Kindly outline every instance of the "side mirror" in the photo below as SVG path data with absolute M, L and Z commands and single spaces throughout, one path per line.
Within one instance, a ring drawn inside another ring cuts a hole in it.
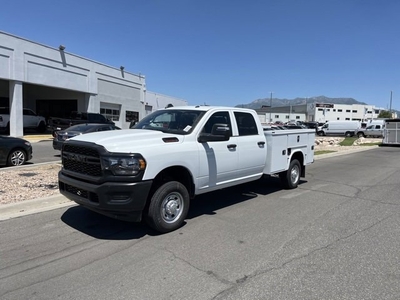
M 211 132 L 211 134 L 207 133 L 201 133 L 198 138 L 198 142 L 203 143 L 211 141 L 228 141 L 230 138 L 231 134 L 231 130 L 229 126 L 226 124 L 218 123 L 213 125 Z

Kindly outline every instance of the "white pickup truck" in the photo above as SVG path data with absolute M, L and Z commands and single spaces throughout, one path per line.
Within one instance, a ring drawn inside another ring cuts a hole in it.
M 160 232 L 168 232 L 179 228 L 183 223 L 189 208 L 190 200 L 197 195 L 260 179 L 264 175 L 279 175 L 284 187 L 289 189 L 298 187 L 300 177 L 304 177 L 306 166 L 314 161 L 314 151 L 315 129 L 303 129 L 264 131 L 258 116 L 254 110 L 230 107 L 190 106 L 186 107 L 172 107 L 156 111 L 144 118 L 131 129 L 87 134 L 75 137 L 65 142 L 61 153 L 63 166 L 59 174 L 59 189 L 63 195 L 81 205 L 96 212 L 121 220 L 139 222 L 143 216 L 151 227 Z

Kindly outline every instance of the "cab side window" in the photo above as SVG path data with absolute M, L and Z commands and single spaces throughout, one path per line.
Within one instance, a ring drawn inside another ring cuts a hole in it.
M 256 123 L 252 114 L 248 113 L 239 112 L 235 112 L 235 118 L 238 126 L 239 136 L 256 135 L 258 135 L 258 129 Z
M 31 115 L 31 116 L 35 115 L 32 111 L 27 109 L 23 109 L 23 115 Z
M 227 124 L 230 129 L 231 129 L 231 123 L 230 119 L 229 114 L 228 112 L 216 112 L 218 113 L 214 113 L 208 120 L 203 129 L 203 133 L 211 134 L 212 129 L 215 124 Z M 231 133 L 230 136 L 232 135 Z

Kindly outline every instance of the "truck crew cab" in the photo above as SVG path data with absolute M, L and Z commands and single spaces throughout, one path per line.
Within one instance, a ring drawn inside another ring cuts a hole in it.
M 160 232 L 168 232 L 179 228 L 186 217 L 191 199 L 197 195 L 256 180 L 266 174 L 279 176 L 284 186 L 289 189 L 298 187 L 300 177 L 305 177 L 305 167 L 314 161 L 314 150 L 315 130 L 307 129 L 264 131 L 258 116 L 254 110 L 230 107 L 195 106 L 197 107 L 172 107 L 156 111 L 144 118 L 131 129 L 108 132 L 94 133 L 75 137 L 65 142 L 61 154 L 63 167 L 59 173 L 59 189 L 63 195 L 81 205 L 102 214 L 127 221 L 139 221 L 144 217 L 150 226 Z

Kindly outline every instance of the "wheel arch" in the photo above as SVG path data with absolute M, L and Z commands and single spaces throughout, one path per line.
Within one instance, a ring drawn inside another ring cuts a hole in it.
M 24 153 L 25 159 L 24 164 L 25 164 L 28 158 L 28 154 L 24 148 L 18 146 L 13 148 L 8 152 L 6 160 L 6 162 L 7 165 L 10 165 L 10 160 L 12 153 L 14 153 L 16 151 L 20 151 Z
M 193 198 L 195 189 L 193 177 L 190 171 L 186 167 L 180 166 L 171 166 L 159 172 L 155 178 L 154 177 L 153 184 L 151 190 L 151 194 L 162 184 L 169 181 L 177 181 L 185 186 L 191 198 Z
M 294 152 L 291 157 L 289 162 L 288 163 L 289 166 L 291 162 L 296 159 L 297 160 L 299 161 L 301 169 L 300 175 L 301 177 L 305 177 L 305 171 L 304 160 L 304 156 L 303 152 L 299 150 L 299 151 Z

